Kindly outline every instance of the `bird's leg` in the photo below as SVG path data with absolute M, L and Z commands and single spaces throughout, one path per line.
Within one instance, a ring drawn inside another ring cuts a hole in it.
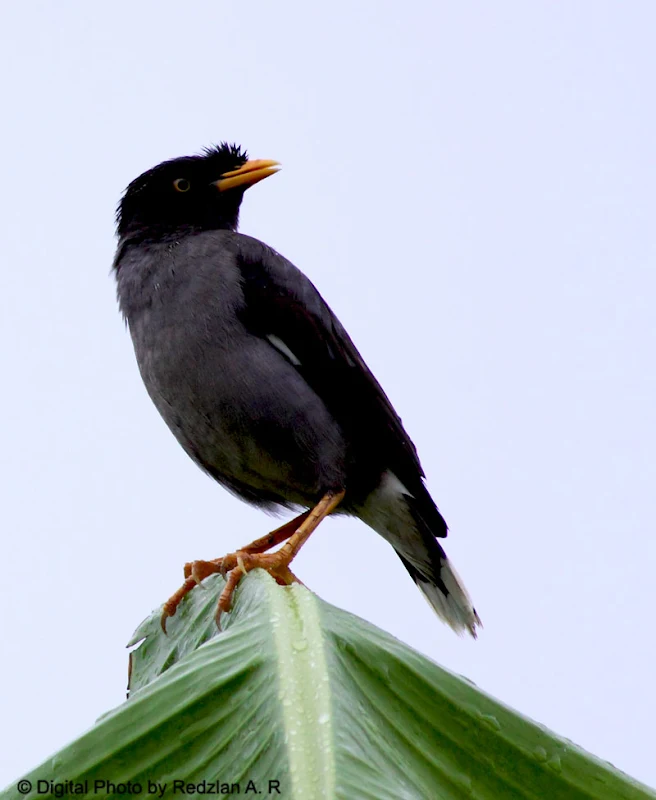
M 251 554 L 255 554 L 264 552 L 289 539 L 298 529 L 311 513 L 311 510 L 308 510 L 273 531 L 243 547 L 238 551 Z
M 182 599 L 197 585 L 205 578 L 212 574 L 219 573 L 225 575 L 228 570 L 234 569 L 236 561 L 223 565 L 226 560 L 232 556 L 222 558 L 206 561 L 199 560 L 186 563 L 184 567 L 185 582 L 166 602 L 163 607 L 161 621 L 162 628 L 166 632 L 165 626 L 167 618 L 174 615 Z M 287 540 L 295 534 L 301 524 L 312 514 L 311 510 L 305 512 L 262 537 L 239 549 L 239 554 L 243 553 L 249 555 L 262 553 L 271 548 Z M 290 571 L 293 581 L 294 577 Z M 237 578 L 235 585 L 239 582 Z
M 307 513 L 302 523 L 279 550 L 274 553 L 249 553 L 238 551 L 225 557 L 223 561 L 224 569 L 234 562 L 227 575 L 226 585 L 221 593 L 216 614 L 217 625 L 219 625 L 221 612 L 230 610 L 233 593 L 242 577 L 250 571 L 257 568 L 265 569 L 279 584 L 287 585 L 297 580 L 289 568 L 291 562 L 323 519 L 329 515 L 339 504 L 345 495 L 345 490 L 326 493 L 315 507 Z

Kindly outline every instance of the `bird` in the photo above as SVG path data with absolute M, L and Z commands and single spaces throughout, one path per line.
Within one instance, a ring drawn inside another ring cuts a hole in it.
M 206 576 L 219 571 L 227 579 L 217 607 L 217 616 L 231 608 L 232 596 L 242 576 L 256 567 L 265 569 L 283 586 L 297 580 L 289 565 L 318 525 L 332 512 L 357 517 L 392 545 L 409 574 L 439 617 L 458 633 L 476 634 L 482 623 L 463 584 L 440 542 L 447 534 L 448 526 L 429 492 L 417 451 L 393 406 L 338 319 L 308 277 L 273 248 L 238 231 L 239 213 L 245 190 L 280 171 L 279 161 L 250 158 L 241 146 L 222 142 L 194 155 L 167 160 L 142 173 L 126 187 L 116 211 L 117 250 L 113 264 L 119 307 L 130 333 L 140 373 L 151 400 L 182 447 L 198 466 L 233 495 L 266 511 L 303 510 L 298 516 L 261 538 L 221 558 L 186 563 L 184 583 L 162 607 L 162 628 L 186 595 Z

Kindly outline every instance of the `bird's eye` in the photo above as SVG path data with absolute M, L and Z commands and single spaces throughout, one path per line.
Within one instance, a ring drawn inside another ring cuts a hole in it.
M 183 193 L 190 191 L 190 183 L 187 179 L 179 178 L 174 181 L 173 185 L 176 191 Z

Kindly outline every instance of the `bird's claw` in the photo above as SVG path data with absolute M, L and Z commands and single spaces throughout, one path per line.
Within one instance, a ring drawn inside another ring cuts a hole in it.
M 166 634 L 166 622 L 168 618 L 174 616 L 178 607 L 185 596 L 197 586 L 201 585 L 203 580 L 213 574 L 219 573 L 225 576 L 222 565 L 223 559 L 218 559 L 211 561 L 207 561 L 199 560 L 186 563 L 184 567 L 184 574 L 185 580 L 182 586 L 164 603 L 160 620 L 160 624 L 164 633 Z
M 186 563 L 184 568 L 185 582 L 163 606 L 161 618 L 162 629 L 166 634 L 166 620 L 175 614 L 182 599 L 205 578 L 213 574 L 220 574 L 227 581 L 219 598 L 215 619 L 220 631 L 220 613 L 230 611 L 234 592 L 242 577 L 252 570 L 258 568 L 264 569 L 281 585 L 289 585 L 299 581 L 289 568 L 291 562 L 314 529 L 343 499 L 345 491 L 328 492 L 314 508 L 302 514 L 264 537 L 255 541 L 243 548 L 218 559 L 207 561 L 200 560 Z M 285 541 L 280 549 L 272 553 L 263 552 Z
M 185 582 L 163 606 L 160 622 L 162 629 L 166 634 L 166 622 L 168 618 L 175 615 L 178 607 L 184 598 L 189 593 L 207 577 L 212 574 L 221 574 L 226 582 L 218 601 L 215 618 L 217 626 L 221 631 L 221 614 L 230 612 L 233 595 L 241 579 L 253 569 L 263 568 L 281 585 L 288 585 L 294 582 L 300 582 L 288 567 L 288 560 L 281 551 L 271 554 L 252 554 L 242 551 L 238 551 L 212 561 L 196 561 L 187 563 L 184 568 Z

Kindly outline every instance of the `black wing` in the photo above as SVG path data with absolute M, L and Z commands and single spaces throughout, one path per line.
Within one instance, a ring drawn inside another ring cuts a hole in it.
M 352 446 L 350 485 L 347 490 L 355 502 L 362 501 L 375 486 L 385 470 L 390 469 L 406 487 L 435 535 L 446 536 L 446 526 L 423 484 L 423 472 L 416 450 L 392 404 L 367 366 L 343 327 L 309 279 L 287 260 L 257 240 L 243 236 L 238 259 L 243 281 L 245 305 L 241 315 L 244 323 L 251 332 L 289 349 L 288 357 L 310 386 L 322 399 L 342 428 Z

